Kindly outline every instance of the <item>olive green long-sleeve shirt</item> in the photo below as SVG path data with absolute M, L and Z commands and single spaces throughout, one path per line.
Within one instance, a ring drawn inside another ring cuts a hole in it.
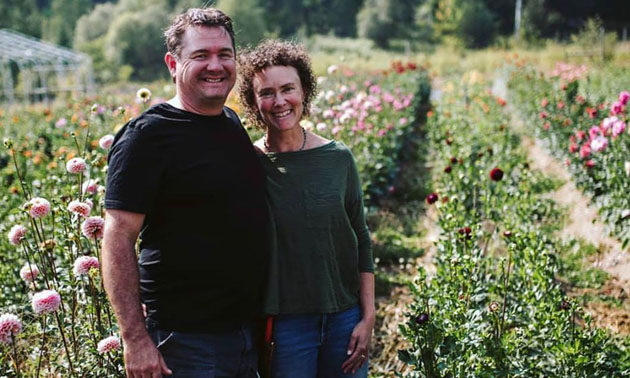
M 342 143 L 332 141 L 325 145 L 308 150 L 284 153 L 270 153 L 261 157 L 266 171 L 270 206 L 272 215 L 272 243 L 269 279 L 265 307 L 266 314 L 332 313 L 350 308 L 359 303 L 360 272 L 374 272 L 370 237 L 365 220 L 361 188 L 355 163 L 351 151 Z

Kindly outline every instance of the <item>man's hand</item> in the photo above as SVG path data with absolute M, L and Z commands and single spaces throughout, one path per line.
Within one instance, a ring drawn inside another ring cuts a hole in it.
M 164 375 L 171 375 L 172 373 L 168 367 L 148 334 L 137 341 L 124 342 L 124 358 L 127 377 L 132 378 L 160 378 Z
M 370 340 L 375 322 L 368 319 L 362 319 L 355 327 L 352 333 L 348 349 L 349 358 L 342 364 L 342 369 L 345 375 L 351 371 L 353 375 L 367 360 L 369 351 Z

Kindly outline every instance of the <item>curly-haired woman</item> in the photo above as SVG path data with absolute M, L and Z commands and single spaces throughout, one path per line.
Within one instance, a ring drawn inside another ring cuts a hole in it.
M 266 170 L 270 205 L 273 215 L 274 248 L 272 254 L 265 312 L 274 317 L 273 338 L 275 347 L 271 367 L 272 377 L 366 377 L 369 344 L 375 320 L 374 297 L 374 277 L 370 237 L 365 220 L 361 188 L 352 152 L 342 143 L 324 138 L 304 129 L 299 123 L 309 112 L 310 104 L 316 93 L 316 81 L 312 71 L 309 57 L 301 45 L 290 42 L 268 40 L 240 56 L 240 81 L 239 94 L 250 122 L 265 132 L 265 136 L 256 142 Z

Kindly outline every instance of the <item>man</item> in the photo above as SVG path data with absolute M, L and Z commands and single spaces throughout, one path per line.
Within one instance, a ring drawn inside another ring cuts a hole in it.
M 176 96 L 167 103 L 155 105 L 136 119 L 130 121 L 117 135 L 110 152 L 106 200 L 106 222 L 103 249 L 103 276 L 105 287 L 117 317 L 125 348 L 124 354 L 127 376 L 135 378 L 153 378 L 171 374 L 175 377 L 256 377 L 256 353 L 253 347 L 250 323 L 260 310 L 266 270 L 267 220 L 264 174 L 248 136 L 235 113 L 223 105 L 236 80 L 235 48 L 231 20 L 218 9 L 189 9 L 176 18 L 165 34 L 168 52 L 164 59 L 176 86 Z M 136 260 L 135 243 L 140 234 L 140 257 Z M 140 298 L 146 307 L 147 317 L 145 324 Z

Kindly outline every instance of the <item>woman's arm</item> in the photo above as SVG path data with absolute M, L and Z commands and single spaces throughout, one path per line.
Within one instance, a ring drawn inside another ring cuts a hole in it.
M 346 374 L 350 372 L 355 373 L 357 369 L 363 365 L 368 359 L 370 343 L 375 321 L 374 288 L 374 274 L 369 272 L 360 273 L 360 304 L 362 317 L 359 323 L 354 327 L 348 348 L 348 352 L 349 357 L 342 365 L 342 369 Z

